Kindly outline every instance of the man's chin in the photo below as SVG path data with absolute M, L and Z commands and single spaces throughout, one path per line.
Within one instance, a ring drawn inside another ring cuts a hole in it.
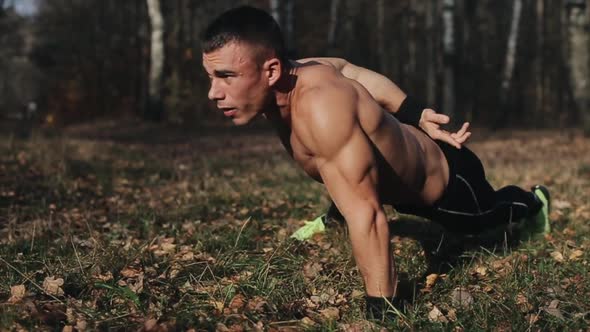
M 239 117 L 233 117 L 232 120 L 233 124 L 237 126 L 242 126 L 248 124 L 250 121 L 250 119 Z

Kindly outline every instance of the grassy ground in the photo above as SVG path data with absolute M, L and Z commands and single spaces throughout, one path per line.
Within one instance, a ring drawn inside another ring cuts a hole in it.
M 306 220 L 324 212 L 328 202 L 325 190 L 297 169 L 272 135 L 237 131 L 194 137 L 175 134 L 176 140 L 158 139 L 153 131 L 147 144 L 144 139 L 110 139 L 105 135 L 91 139 L 33 137 L 29 142 L 3 138 L 0 147 L 0 330 L 193 330 L 241 331 L 246 330 L 366 330 L 372 327 L 363 320 L 363 286 L 352 258 L 345 228 L 335 227 L 306 244 L 289 239 L 289 235 Z M 544 239 L 511 246 L 501 242 L 483 249 L 467 240 L 446 233 L 440 246 L 440 232 L 431 244 L 410 226 L 393 239 L 397 263 L 404 276 L 404 291 L 414 299 L 405 315 L 382 325 L 388 329 L 421 330 L 561 330 L 587 329 L 590 324 L 589 223 L 590 140 L 575 134 L 518 132 L 492 136 L 469 145 L 481 156 L 494 186 L 547 184 L 553 192 L 553 233 Z M 434 261 L 453 261 L 454 265 L 441 264 L 445 273 L 427 268 L 436 265 L 425 257 L 437 249 Z

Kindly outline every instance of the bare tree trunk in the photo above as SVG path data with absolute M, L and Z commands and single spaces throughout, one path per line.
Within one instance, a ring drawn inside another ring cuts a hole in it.
M 452 118 L 455 108 L 455 79 L 454 75 L 455 51 L 455 25 L 454 18 L 455 0 L 443 0 L 443 39 L 444 61 L 443 111 Z
M 386 65 L 385 42 L 384 38 L 385 32 L 385 0 L 377 0 L 376 4 L 377 32 L 377 55 L 380 73 L 386 73 Z
M 499 115 L 495 120 L 495 126 L 497 127 L 504 126 L 504 123 L 508 114 L 508 100 L 516 58 L 519 30 L 522 8 L 522 0 L 514 0 L 514 4 L 508 41 L 505 62 L 502 77 L 500 96 L 501 109 Z
M 534 75 L 535 75 L 535 110 L 532 112 L 540 112 L 541 114 L 545 114 L 546 106 L 545 106 L 543 82 L 544 78 L 544 36 L 545 32 L 544 25 L 544 0 L 536 0 L 536 27 L 535 31 L 536 39 L 536 55 Z
M 331 0 L 330 11 L 330 16 L 328 32 L 327 43 L 328 49 L 332 52 L 334 48 L 336 43 L 336 34 L 338 27 L 338 20 L 339 16 L 338 16 L 341 0 Z
M 282 25 L 280 11 L 280 5 L 279 0 L 270 0 L 270 4 L 269 2 L 271 14 L 272 16 L 279 25 Z
M 285 26 L 286 46 L 289 57 L 295 57 L 295 53 L 296 47 L 295 48 L 294 17 L 294 0 L 285 0 L 286 3 L 285 8 L 286 13 L 285 14 Z
M 426 7 L 426 22 L 427 46 L 427 74 L 426 78 L 427 80 L 426 84 L 427 90 L 426 96 L 427 100 L 427 105 L 434 105 L 436 98 L 436 60 L 435 49 L 437 40 L 436 35 L 435 22 L 434 22 L 436 10 L 436 0 L 428 0 Z
M 149 95 L 148 116 L 151 120 L 160 121 L 163 115 L 162 86 L 163 67 L 165 58 L 163 38 L 164 30 L 164 23 L 159 0 L 147 0 L 148 11 L 151 27 L 151 52 L 149 87 Z
M 586 10 L 584 1 L 568 0 L 567 4 L 568 10 L 568 35 L 569 49 L 569 62 L 571 85 L 573 89 L 573 94 L 578 113 L 583 123 L 584 130 L 587 135 L 590 135 L 590 56 L 589 52 L 590 44 L 590 38 L 588 34 L 589 24 L 589 18 Z

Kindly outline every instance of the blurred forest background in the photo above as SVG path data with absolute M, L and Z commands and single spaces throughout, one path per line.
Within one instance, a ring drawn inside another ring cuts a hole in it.
M 356 64 L 384 73 L 403 89 L 439 111 L 453 116 L 456 123 L 466 120 L 485 127 L 561 128 L 584 127 L 590 133 L 590 37 L 589 26 L 590 6 L 587 0 L 339 0 L 258 0 L 242 1 L 220 0 L 0 0 L 0 116 L 4 123 L 15 123 L 22 128 L 38 125 L 59 126 L 103 118 L 136 117 L 152 121 L 177 124 L 193 128 L 221 120 L 206 99 L 208 81 L 202 69 L 198 37 L 205 25 L 218 14 L 235 6 L 246 4 L 268 9 L 283 28 L 292 57 L 326 56 L 343 57 Z

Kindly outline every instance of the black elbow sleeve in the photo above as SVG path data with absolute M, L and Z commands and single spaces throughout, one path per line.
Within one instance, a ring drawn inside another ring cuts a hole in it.
M 410 96 L 407 96 L 402 103 L 398 111 L 394 115 L 400 122 L 411 125 L 418 128 L 422 112 L 424 109 L 423 105 L 419 104 L 417 100 Z

